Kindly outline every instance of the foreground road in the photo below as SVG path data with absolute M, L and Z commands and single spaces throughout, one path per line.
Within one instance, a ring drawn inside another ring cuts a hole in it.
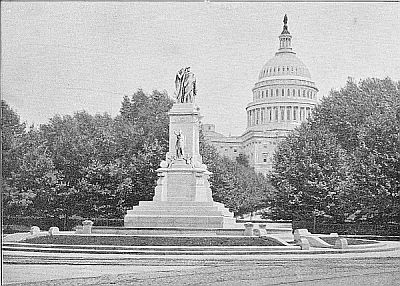
M 123 265 L 86 265 L 7 264 L 3 265 L 3 284 L 7 285 L 172 285 L 298 285 L 366 285 L 371 286 L 400 285 L 400 255 L 399 251 L 362 255 L 326 255 L 304 256 L 265 256 L 261 257 L 253 256 L 241 257 L 237 259 L 228 257 L 220 258 L 193 257 L 193 259 L 183 259 L 178 257 L 134 258 Z

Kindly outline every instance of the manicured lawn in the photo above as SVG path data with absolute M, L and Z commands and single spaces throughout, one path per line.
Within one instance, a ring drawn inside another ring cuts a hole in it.
M 25 242 L 36 244 L 52 244 L 75 245 L 105 245 L 128 246 L 281 246 L 282 244 L 270 238 L 248 237 L 177 237 L 143 236 L 93 236 L 57 235 L 55 236 L 45 236 L 33 238 L 25 241 Z

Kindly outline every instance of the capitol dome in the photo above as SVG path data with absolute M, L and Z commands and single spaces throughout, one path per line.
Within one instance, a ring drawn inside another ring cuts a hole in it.
M 288 134 L 303 122 L 307 121 L 312 115 L 312 111 L 315 107 L 317 103 L 317 96 L 318 89 L 312 79 L 309 71 L 305 64 L 298 58 L 292 48 L 292 36 L 288 30 L 287 21 L 287 17 L 285 14 L 283 30 L 279 36 L 279 46 L 278 50 L 273 57 L 264 64 L 259 74 L 256 82 L 252 90 L 253 96 L 252 101 L 246 106 L 247 118 L 247 127 L 243 137 L 243 152 L 248 155 L 252 166 L 259 171 L 272 170 L 273 160 L 273 155 L 278 144 Z
M 287 17 L 285 14 L 283 30 L 279 36 L 279 48 L 274 57 L 269 60 L 263 65 L 253 89 L 253 101 L 249 103 L 246 109 L 248 121 L 247 130 L 257 132 L 269 132 L 287 133 L 306 120 L 311 116 L 312 110 L 315 106 L 317 101 L 316 95 L 318 91 L 308 69 L 305 65 L 296 55 L 292 48 L 292 36 L 288 30 L 287 21 Z
M 308 69 L 302 61 L 296 56 L 294 52 L 277 52 L 275 56 L 266 63 L 261 70 L 259 76 L 260 80 L 264 78 L 280 76 L 297 76 L 306 78 L 311 79 L 310 73 Z
M 312 117 L 313 111 L 317 103 L 317 97 L 318 89 L 315 84 L 306 65 L 298 58 L 292 48 L 292 38 L 287 25 L 287 18 L 285 14 L 283 29 L 279 37 L 279 48 L 273 57 L 266 62 L 261 63 L 262 67 L 261 72 L 255 71 L 256 80 L 252 91 L 252 98 L 246 107 L 247 119 L 247 127 L 242 136 L 225 137 L 215 132 L 215 126 L 203 125 L 203 131 L 205 135 L 220 153 L 231 158 L 238 158 L 239 154 L 244 154 L 255 171 L 266 174 L 273 170 L 274 154 L 279 143 L 298 126 Z

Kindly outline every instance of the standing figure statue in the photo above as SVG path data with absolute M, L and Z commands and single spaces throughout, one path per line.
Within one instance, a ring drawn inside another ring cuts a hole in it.
M 183 152 L 184 147 L 184 144 L 182 132 L 180 129 L 178 133 L 177 134 L 174 130 L 174 134 L 175 134 L 177 138 L 176 143 L 176 155 L 178 159 L 183 157 L 184 155 L 184 150 Z
M 193 73 L 191 72 L 190 71 L 190 67 L 186 67 L 179 70 L 176 76 L 175 83 L 176 90 L 175 92 L 176 98 L 178 103 L 193 103 L 194 101 L 194 97 L 195 97 L 197 93 L 196 86 L 196 79 Z

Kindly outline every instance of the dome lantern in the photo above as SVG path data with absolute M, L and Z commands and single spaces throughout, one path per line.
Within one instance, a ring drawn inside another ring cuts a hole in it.
M 289 31 L 287 23 L 288 19 L 286 13 L 283 22 L 284 23 L 282 32 L 279 36 L 279 41 L 280 43 L 279 48 L 274 57 L 269 60 L 263 67 L 260 72 L 258 79 L 261 81 L 266 79 L 270 79 L 283 76 L 288 77 L 292 77 L 294 76 L 309 80 L 311 76 L 308 69 L 300 59 L 296 56 L 296 52 L 292 49 L 291 42 L 292 36 Z
M 288 30 L 287 22 L 288 20 L 287 15 L 285 14 L 283 22 L 284 23 L 283 30 L 281 33 L 281 35 L 279 37 L 280 42 L 280 46 L 278 52 L 276 53 L 288 52 L 292 52 L 291 41 L 292 36 L 291 36 L 289 31 Z

